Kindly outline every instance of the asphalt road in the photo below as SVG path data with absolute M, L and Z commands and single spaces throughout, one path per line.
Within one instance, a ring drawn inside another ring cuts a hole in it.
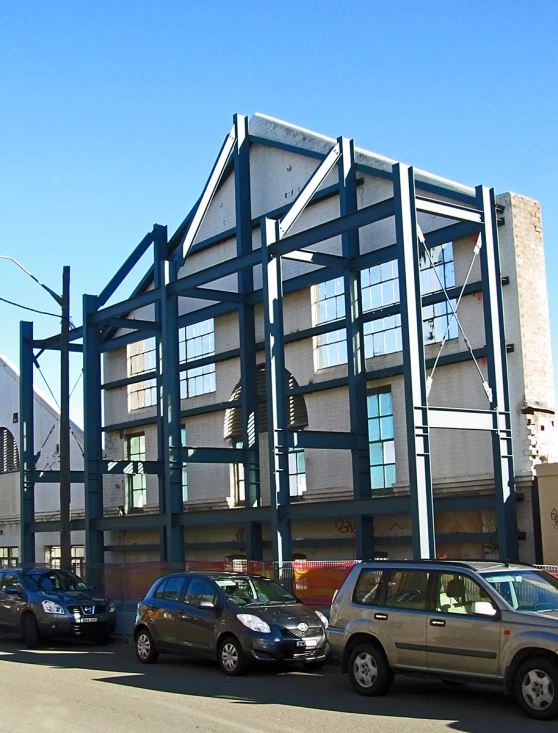
M 538 723 L 527 718 L 517 709 L 513 700 L 489 688 L 470 686 L 452 688 L 437 682 L 397 678 L 391 692 L 383 698 L 367 699 L 355 694 L 337 665 L 328 665 L 318 673 L 306 673 L 299 669 L 257 670 L 242 678 L 227 678 L 211 663 L 185 660 L 177 657 L 161 657 L 156 665 L 142 666 L 136 661 L 133 647 L 125 644 L 112 644 L 107 647 L 63 642 L 40 650 L 27 650 L 20 639 L 0 635 L 0 731 L 28 730 L 82 733 L 184 731 L 215 733 L 296 733 L 303 731 L 326 733 L 349 733 L 374 731 L 380 733 L 438 733 L 442 731 L 465 731 L 469 733 L 494 733 L 500 729 L 510 733 L 541 733 L 554 723 Z

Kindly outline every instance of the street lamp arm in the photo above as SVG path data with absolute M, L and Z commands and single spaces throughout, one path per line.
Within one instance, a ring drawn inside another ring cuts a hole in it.
M 59 306 L 64 307 L 64 299 L 53 291 L 30 272 L 20 263 L 15 259 L 13 257 L 4 255 L 0 255 L 0 259 L 4 259 L 12 261 L 15 264 L 44 289 L 55 299 Z

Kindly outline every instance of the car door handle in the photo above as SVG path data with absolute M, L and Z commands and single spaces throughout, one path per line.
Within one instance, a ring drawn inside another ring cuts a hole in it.
M 375 612 L 374 617 L 376 620 L 387 620 L 388 618 L 388 614 L 382 613 L 376 613 Z
M 446 625 L 446 621 L 442 619 L 436 619 L 432 618 L 434 619 L 430 619 L 430 625 L 433 626 L 439 627 L 443 627 Z

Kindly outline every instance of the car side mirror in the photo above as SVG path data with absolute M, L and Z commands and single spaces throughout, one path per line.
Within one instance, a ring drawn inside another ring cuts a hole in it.
M 494 617 L 498 615 L 498 609 L 496 609 L 490 601 L 478 601 L 473 604 L 473 613 L 476 615 L 486 616 L 489 617 Z
M 12 585 L 10 585 L 5 587 L 4 591 L 6 594 L 13 595 L 20 595 L 21 591 L 21 590 L 18 586 Z
M 212 601 L 208 601 L 208 600 L 203 599 L 198 602 L 198 608 L 201 609 L 209 610 L 213 610 L 215 609 L 215 605 Z

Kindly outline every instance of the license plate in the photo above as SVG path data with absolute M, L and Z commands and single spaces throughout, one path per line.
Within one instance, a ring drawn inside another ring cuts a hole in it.
M 99 620 L 96 618 L 81 618 L 81 623 L 87 623 L 96 622 Z
M 297 646 L 300 647 L 309 648 L 313 648 L 317 647 L 318 641 L 317 639 L 308 639 L 304 640 L 298 640 L 297 642 Z

